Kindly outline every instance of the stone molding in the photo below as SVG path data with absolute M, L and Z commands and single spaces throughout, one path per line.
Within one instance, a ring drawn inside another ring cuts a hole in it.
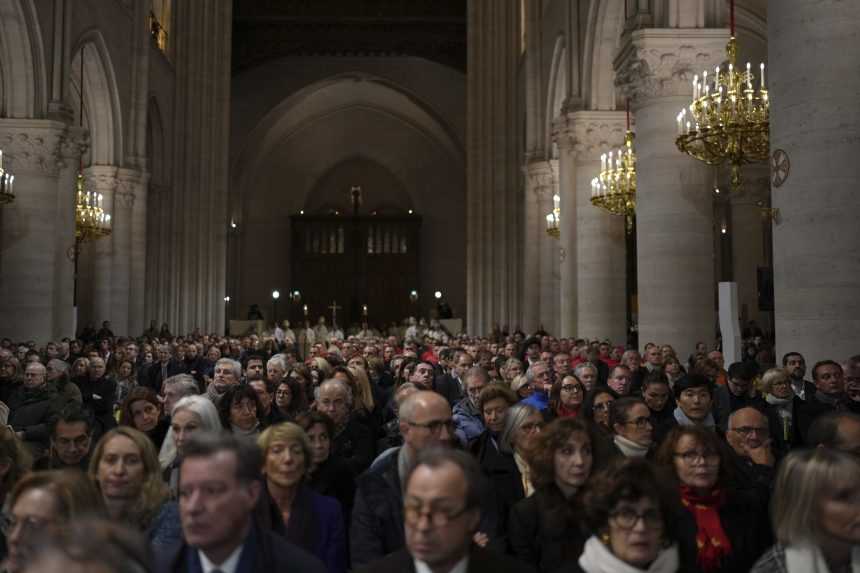
M 118 185 L 117 170 L 117 166 L 98 165 L 88 167 L 83 170 L 85 180 L 85 190 L 100 193 L 104 196 L 104 205 L 109 213 L 112 203 L 113 197 Z
M 524 170 L 529 189 L 536 195 L 552 194 L 557 186 L 557 177 L 556 179 L 557 168 L 553 169 L 552 160 L 531 161 L 525 165 Z
M 78 127 L 69 127 L 61 139 L 59 151 L 63 168 L 77 168 L 84 153 L 89 149 L 90 143 L 90 139 L 88 130 Z
M 115 196 L 119 205 L 126 208 L 133 208 L 138 195 L 145 198 L 149 179 L 148 172 L 136 169 L 122 168 L 117 168 L 117 186 Z
M 621 93 L 632 100 L 634 106 L 653 98 L 692 95 L 692 82 L 694 75 L 713 69 L 726 61 L 726 47 L 729 37 L 728 29 L 642 29 L 634 31 L 622 38 L 623 44 L 614 61 L 616 76 L 615 84 Z
M 561 115 L 554 121 L 552 133 L 553 139 L 560 148 L 566 152 L 574 154 L 577 159 L 592 160 L 599 159 L 600 154 L 623 145 L 626 131 L 626 112 L 614 111 L 575 111 Z
M 17 174 L 26 172 L 57 177 L 62 166 L 61 151 L 69 128 L 65 124 L 49 120 L 28 120 L 4 119 L 0 122 L 0 147 L 4 154 L 4 161 L 9 170 Z

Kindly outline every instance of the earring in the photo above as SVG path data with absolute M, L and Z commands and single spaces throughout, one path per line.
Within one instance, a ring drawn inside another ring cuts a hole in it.
M 607 546 L 611 545 L 610 544 L 610 537 L 609 532 L 605 531 L 600 534 L 600 539 L 603 544 Z

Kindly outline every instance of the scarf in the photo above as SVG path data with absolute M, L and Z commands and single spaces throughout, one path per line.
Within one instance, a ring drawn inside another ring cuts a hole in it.
M 679 559 L 677 546 L 673 545 L 660 551 L 657 557 L 647 569 L 641 569 L 625 562 L 614 555 L 609 548 L 596 537 L 592 535 L 585 544 L 584 550 L 578 562 L 585 573 L 675 573 L 679 567 Z
M 729 554 L 732 549 L 731 543 L 723 529 L 718 511 L 725 502 L 725 493 L 718 488 L 713 489 L 708 495 L 699 495 L 686 485 L 681 485 L 681 499 L 683 506 L 692 513 L 695 519 L 697 527 L 696 540 L 698 549 L 697 554 L 697 564 L 704 573 L 712 572 L 719 568 L 722 557 Z
M 624 437 L 619 435 L 614 435 L 614 443 L 626 458 L 644 458 L 647 454 L 650 448 L 637 443 Z
M 782 399 L 774 396 L 768 393 L 765 397 L 767 403 L 775 407 L 780 421 L 782 438 L 788 442 L 791 437 L 792 421 L 793 417 L 792 412 L 792 408 L 793 398 Z
M 560 402 L 556 410 L 556 413 L 559 418 L 572 418 L 577 416 L 580 412 L 580 408 L 572 409 L 565 406 Z
M 679 425 L 688 426 L 701 425 L 695 422 L 686 415 L 680 407 L 677 407 L 674 412 L 674 416 Z M 715 427 L 715 423 L 713 415 L 709 412 L 707 416 L 701 424 L 705 427 L 709 427 L 711 428 Z
M 525 497 L 529 497 L 534 493 L 535 489 L 530 478 L 530 466 L 522 456 L 517 452 L 515 452 L 514 457 L 517 467 L 521 475 L 521 480 Z
M 809 544 L 803 544 L 796 546 L 789 546 L 785 548 L 786 568 L 787 573 L 831 573 L 822 553 L 815 545 Z M 856 547 L 852 550 L 851 567 L 851 573 L 860 573 L 860 548 Z
M 766 394 L 764 399 L 768 402 L 766 403 L 783 408 L 789 407 L 792 403 L 794 397 L 788 398 L 779 398 L 771 394 Z

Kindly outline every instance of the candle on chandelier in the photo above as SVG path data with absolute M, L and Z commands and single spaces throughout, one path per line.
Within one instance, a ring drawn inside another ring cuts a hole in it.
M 748 89 L 752 90 L 752 83 L 751 78 L 752 80 L 751 70 L 751 66 L 750 62 L 747 62 L 747 79 Z
M 719 85 L 720 81 L 719 80 L 720 68 L 721 67 L 717 66 L 715 68 L 715 86 L 718 85 Z
M 708 95 L 709 91 L 709 85 L 707 79 L 708 73 L 706 69 L 703 73 L 703 78 L 702 82 L 705 88 L 705 95 Z
M 606 155 L 604 152 L 601 156 L 601 171 L 605 171 L 606 167 Z
M 608 154 L 608 161 L 607 165 L 609 170 L 612 170 L 613 166 L 613 153 L 611 150 Z
M 698 74 L 696 74 L 693 79 L 693 83 L 694 99 L 698 99 L 699 95 L 699 85 Z
M 591 184 L 591 197 L 593 198 L 597 196 L 598 192 L 598 181 L 596 177 L 592 179 Z
M 556 210 L 560 209 L 560 197 L 557 193 L 553 195 L 553 199 L 554 209 Z
M 554 226 L 554 221 L 553 216 L 552 214 L 548 214 L 547 213 L 546 218 L 547 229 L 552 229 Z
M 760 89 L 765 89 L 765 65 L 762 61 L 762 63 L 760 63 Z

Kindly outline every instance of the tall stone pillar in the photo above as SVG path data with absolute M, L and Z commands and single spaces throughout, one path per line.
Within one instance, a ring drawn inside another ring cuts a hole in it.
M 54 336 L 55 314 L 54 305 L 57 298 L 58 230 L 58 219 L 62 220 L 65 212 L 59 208 L 61 196 L 58 184 L 61 162 L 61 147 L 66 134 L 66 124 L 53 121 L 3 118 L 0 122 L 0 148 L 4 153 L 4 164 L 15 176 L 15 201 L 0 209 L 0 294 L 0 336 L 7 336 L 17 340 L 31 339 L 43 343 Z
M 520 110 L 518 73 L 520 53 L 520 7 L 518 3 L 480 0 L 468 2 L 467 144 L 467 331 L 473 334 L 490 332 L 494 323 L 516 327 L 521 319 L 521 296 L 523 252 L 523 185 L 521 176 L 522 154 L 519 138 L 522 114 Z
M 860 233 L 857 217 L 860 206 L 860 163 L 856 158 L 856 142 L 860 140 L 860 51 L 856 48 L 860 23 L 860 3 L 823 0 L 813 3 L 798 0 L 768 1 L 769 88 L 771 95 L 770 136 L 771 153 L 782 150 L 790 163 L 787 180 L 773 191 L 773 206 L 779 210 L 779 220 L 773 227 L 776 344 L 778 355 L 790 351 L 802 352 L 808 364 L 824 359 L 842 360 L 857 353 L 860 330 Z
M 118 210 L 114 196 L 118 183 L 116 166 L 93 165 L 83 170 L 86 191 L 102 194 L 103 204 L 112 218 L 112 232 L 110 236 L 100 238 L 92 242 L 90 251 L 93 258 L 92 291 L 90 295 L 92 300 L 90 321 L 97 325 L 106 320 L 110 321 L 117 332 L 126 332 L 118 327 L 120 317 L 114 315 L 113 298 L 122 294 L 115 294 L 114 286 L 113 261 L 117 236 L 127 232 L 127 222 L 123 208 Z M 119 244 L 125 243 L 121 238 Z
M 561 202 L 561 225 L 559 241 L 559 273 L 560 277 L 559 326 L 558 334 L 562 337 L 571 337 L 578 336 L 578 294 L 577 290 L 578 272 L 577 231 L 577 220 L 578 206 L 576 196 L 576 162 L 574 142 L 566 133 L 564 116 L 553 126 L 553 138 L 559 150 L 558 167 L 558 192 Z
M 624 343 L 626 328 L 626 254 L 623 217 L 612 215 L 590 204 L 591 180 L 598 174 L 600 167 L 599 157 L 602 152 L 622 146 L 625 130 L 624 113 L 612 111 L 575 111 L 566 114 L 557 120 L 554 134 L 559 144 L 570 156 L 569 166 L 572 186 L 569 195 L 576 208 L 571 209 L 576 219 L 572 226 L 574 257 L 566 254 L 562 269 L 562 298 L 567 294 L 576 296 L 576 303 L 570 311 L 574 312 L 573 322 L 577 328 L 567 336 L 576 335 L 591 338 L 608 338 L 614 342 Z M 561 316 L 566 317 L 569 310 L 564 310 Z
M 713 262 L 713 205 L 709 185 L 711 173 L 706 165 L 681 153 L 675 146 L 676 118 L 679 111 L 691 101 L 693 76 L 714 67 L 725 59 L 725 48 L 728 38 L 727 29 L 641 29 L 625 35 L 622 47 L 615 61 L 616 83 L 630 98 L 636 122 L 637 176 L 637 245 L 639 317 L 639 339 L 641 344 L 651 341 L 662 344 L 671 344 L 681 356 L 689 355 L 697 341 L 713 342 L 716 326 L 715 284 Z
M 558 298 L 555 283 L 555 274 L 558 249 L 557 240 L 546 233 L 546 215 L 552 211 L 553 205 L 552 197 L 556 189 L 552 164 L 548 161 L 537 161 L 527 164 L 526 217 L 523 269 L 523 290 L 526 295 L 523 301 L 524 330 L 532 334 L 540 326 L 552 333 L 558 333 Z
M 124 277 L 129 286 L 125 292 L 123 304 L 114 308 L 124 316 L 126 321 L 126 329 L 121 331 L 133 336 L 140 334 L 145 328 L 144 317 L 146 278 L 146 253 L 147 231 L 146 225 L 147 209 L 148 174 L 139 170 L 120 168 L 118 172 L 118 185 L 117 198 L 124 215 L 128 220 L 128 235 L 122 235 L 123 246 L 118 245 L 114 263 L 114 272 Z
M 175 13 L 175 48 L 176 85 L 175 108 L 185 112 L 178 114 L 175 127 L 174 198 L 171 213 L 177 220 L 176 231 L 178 239 L 170 267 L 175 273 L 176 287 L 173 291 L 175 310 L 167 317 L 172 332 L 185 333 L 199 327 L 202 331 L 219 332 L 224 330 L 224 303 L 226 272 L 226 235 L 228 224 L 226 212 L 228 173 L 228 148 L 230 97 L 232 3 L 218 0 L 200 0 L 195 2 L 174 3 Z
M 765 225 L 771 224 L 767 209 L 770 204 L 770 180 L 766 173 L 767 166 L 763 165 L 753 169 L 746 169 L 744 173 L 744 186 L 743 193 L 731 196 L 731 222 L 729 232 L 732 250 L 732 279 L 737 285 L 741 319 L 754 320 L 764 329 L 770 328 L 770 314 L 759 310 L 758 299 L 758 269 L 768 265 L 768 246 L 766 242 Z

